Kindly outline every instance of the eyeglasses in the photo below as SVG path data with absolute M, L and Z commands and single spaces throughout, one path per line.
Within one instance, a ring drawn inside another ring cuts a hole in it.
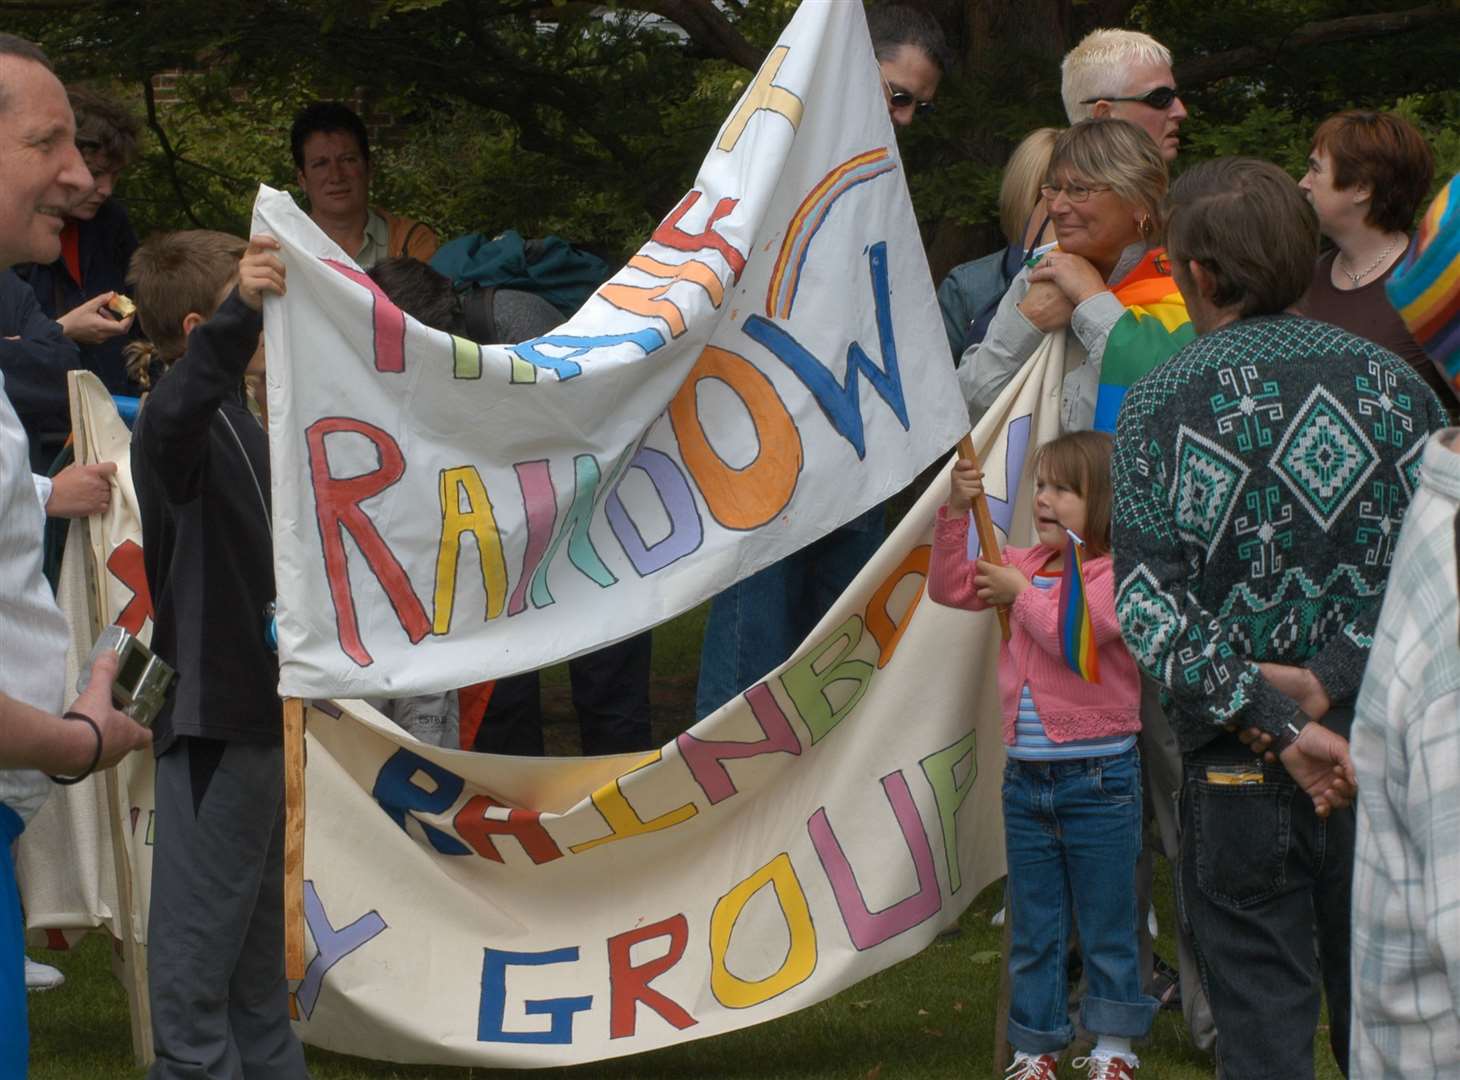
M 931 100 L 918 101 L 913 94 L 905 90 L 895 89 L 889 81 L 883 75 L 882 80 L 889 96 L 889 103 L 894 108 L 904 108 L 910 105 L 914 107 L 915 114 L 921 116 L 931 115 L 935 110 L 935 103 Z
M 1107 96 L 1084 99 L 1080 104 L 1094 104 L 1101 101 L 1114 102 L 1138 102 L 1157 110 L 1165 110 L 1178 98 L 1178 92 L 1174 87 L 1166 86 L 1158 86 L 1140 96 Z
M 1088 186 L 1072 183 L 1058 186 L 1046 184 L 1039 187 L 1040 195 L 1048 202 L 1052 202 L 1062 191 L 1071 203 L 1085 203 L 1092 194 L 1113 190 L 1107 186 Z

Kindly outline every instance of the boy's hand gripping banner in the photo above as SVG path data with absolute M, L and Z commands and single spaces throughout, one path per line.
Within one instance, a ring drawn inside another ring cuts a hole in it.
M 719 132 L 693 186 L 634 257 L 561 328 L 528 342 L 480 347 L 406 318 L 282 192 L 261 191 L 253 228 L 280 238 L 289 279 L 285 298 L 265 300 L 281 695 L 315 697 L 395 696 L 440 691 L 574 656 L 666 620 L 821 536 L 896 492 L 966 430 L 966 422 L 860 3 L 804 3 Z

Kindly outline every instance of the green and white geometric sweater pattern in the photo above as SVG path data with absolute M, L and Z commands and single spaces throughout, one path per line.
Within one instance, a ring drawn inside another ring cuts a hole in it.
M 1402 518 L 1414 491 L 1425 437 L 1446 422 L 1437 398 L 1406 364 L 1380 347 L 1332 326 L 1292 315 L 1246 320 L 1201 337 L 1136 383 L 1125 399 L 1116 428 L 1114 533 L 1117 606 L 1124 636 L 1139 665 L 1169 689 L 1168 711 L 1184 749 L 1210 739 L 1217 724 L 1237 720 L 1275 728 L 1293 708 L 1257 675 L 1256 660 L 1302 665 L 1314 670 L 1336 702 L 1352 695 L 1358 685 Z

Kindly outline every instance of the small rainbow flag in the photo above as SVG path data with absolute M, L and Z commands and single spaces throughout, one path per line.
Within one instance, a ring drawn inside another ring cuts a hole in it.
M 1084 542 L 1067 528 L 1067 547 L 1064 564 L 1059 615 L 1061 650 L 1068 667 L 1088 682 L 1099 683 L 1098 657 L 1083 572 Z
M 1185 303 L 1166 265 L 1164 248 L 1150 250 L 1113 290 L 1114 294 L 1128 310 L 1110 331 L 1104 349 L 1095 415 L 1092 426 L 1097 430 L 1113 433 L 1120 407 L 1128 388 L 1144 375 L 1195 338 Z

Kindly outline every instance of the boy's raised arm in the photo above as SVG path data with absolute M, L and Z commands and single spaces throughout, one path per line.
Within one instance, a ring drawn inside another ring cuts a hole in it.
M 152 393 L 137 422 L 137 439 L 149 466 L 157 473 L 170 500 L 180 504 L 197 496 L 207 458 L 209 425 L 220 405 L 231 394 L 237 393 L 246 369 L 261 343 L 263 293 L 283 294 L 284 266 L 272 252 L 279 244 L 271 237 L 254 237 L 240 264 L 239 283 L 211 317 L 188 332 L 186 353 Z

